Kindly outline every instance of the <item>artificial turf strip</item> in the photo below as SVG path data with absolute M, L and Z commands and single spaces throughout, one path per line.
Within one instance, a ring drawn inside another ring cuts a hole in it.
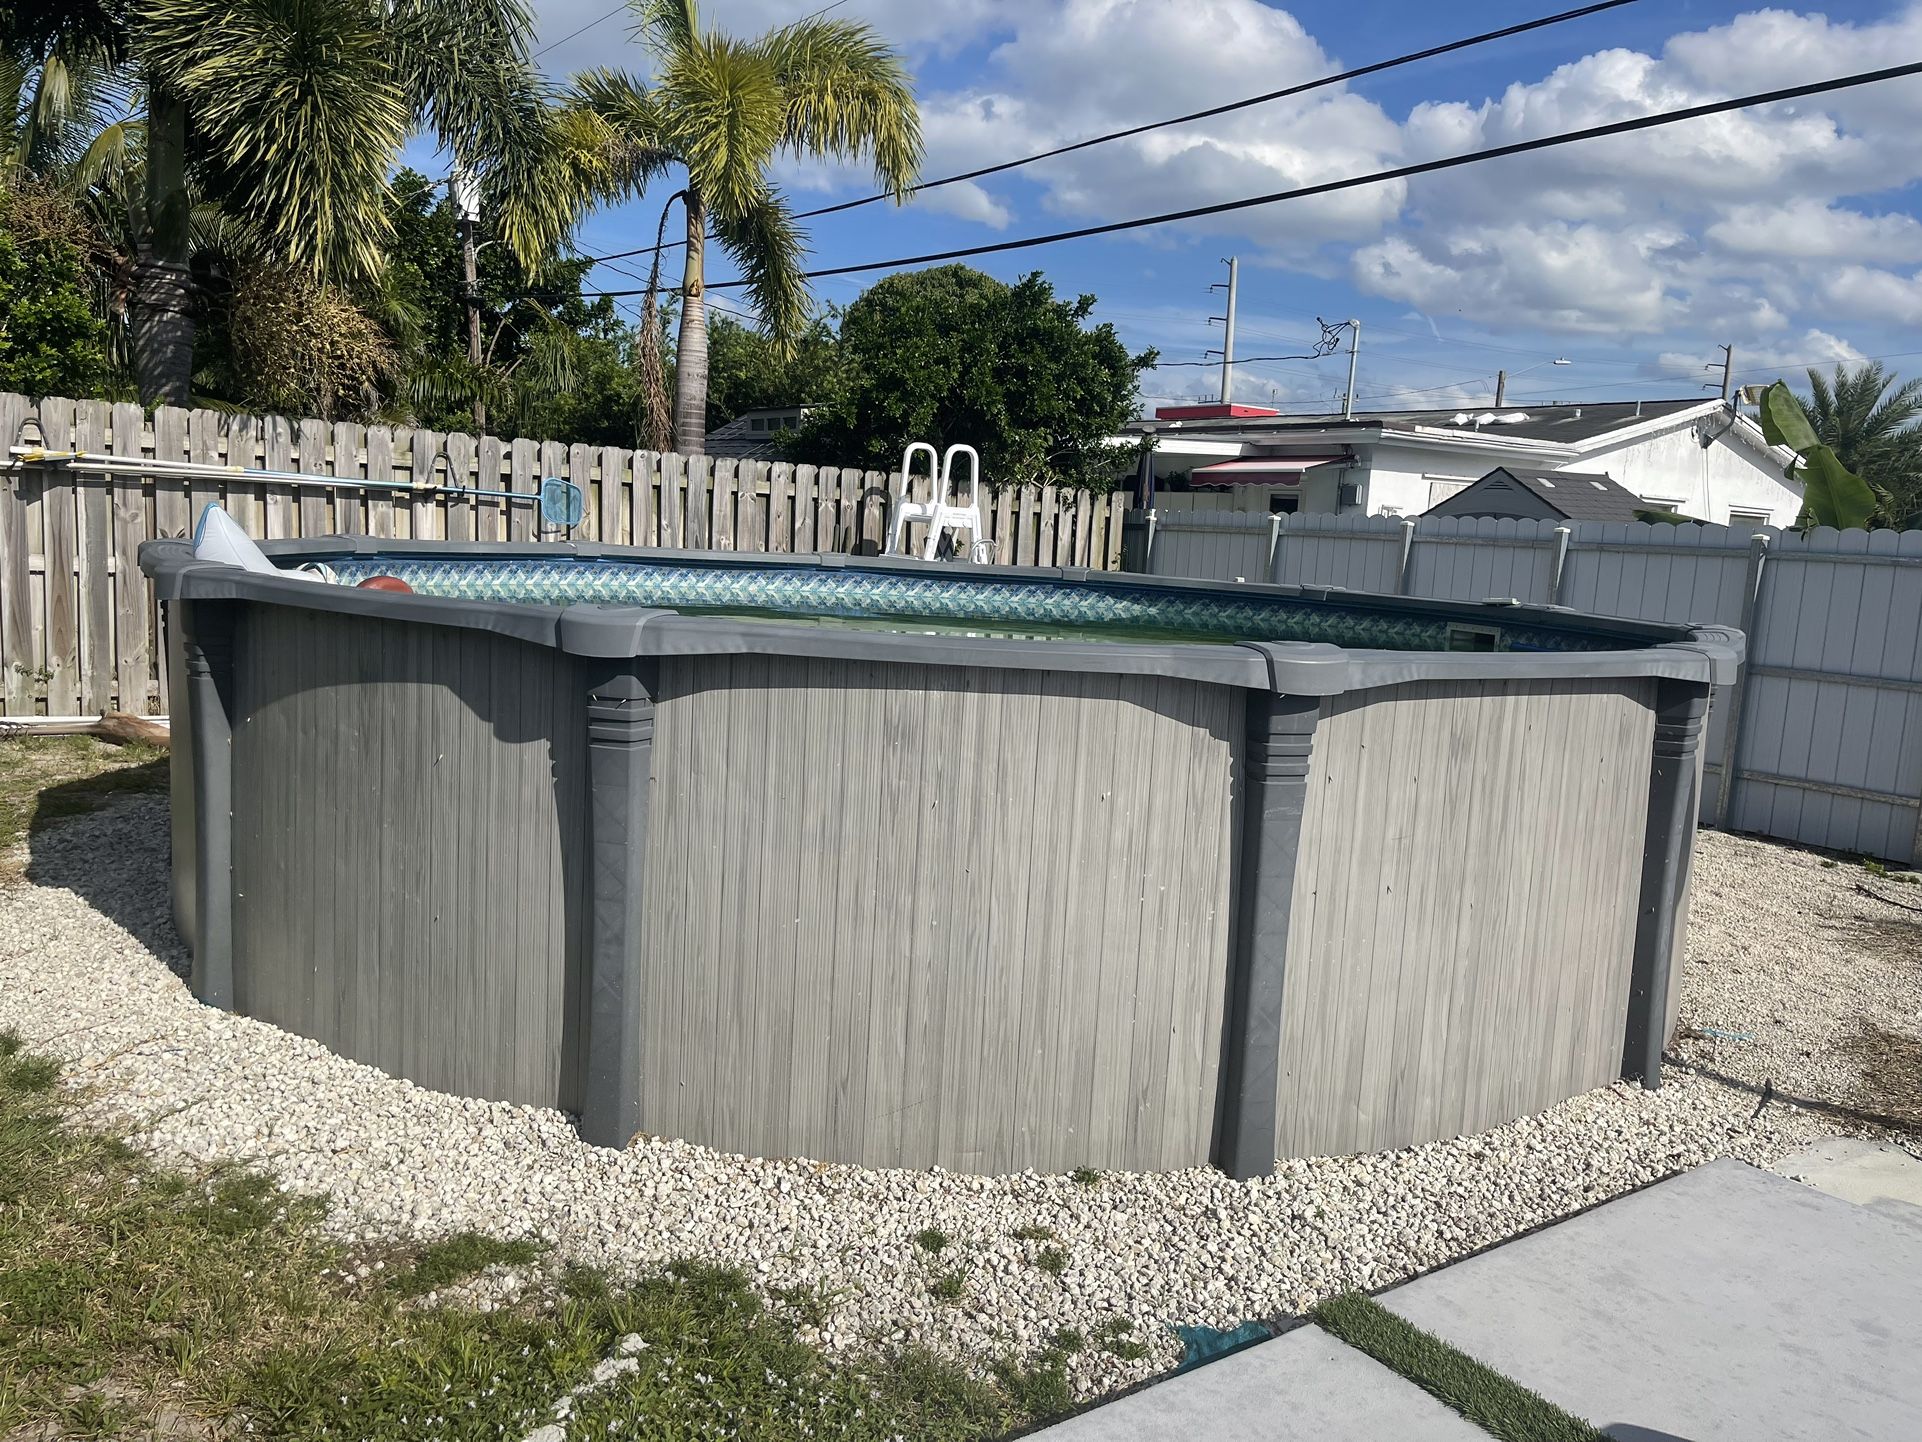
M 1351 1293 L 1326 1301 L 1311 1314 L 1323 1329 L 1409 1380 L 1502 1442 L 1608 1442 L 1601 1431 L 1360 1294 Z

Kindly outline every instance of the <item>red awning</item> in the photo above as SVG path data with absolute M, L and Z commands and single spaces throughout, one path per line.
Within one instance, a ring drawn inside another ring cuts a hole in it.
M 1214 486 L 1236 484 L 1278 485 L 1299 485 L 1304 471 L 1315 467 L 1347 460 L 1345 455 L 1316 454 L 1301 456 L 1277 456 L 1237 459 L 1194 468 L 1189 475 L 1190 484 L 1194 486 Z

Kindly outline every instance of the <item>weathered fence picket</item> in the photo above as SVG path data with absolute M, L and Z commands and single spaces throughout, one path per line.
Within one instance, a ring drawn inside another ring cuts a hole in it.
M 170 679 L 157 608 L 136 559 L 143 540 L 188 535 L 205 505 L 219 501 L 254 535 L 272 538 L 341 534 L 397 539 L 544 540 L 535 498 L 544 477 L 565 477 L 581 487 L 586 505 L 572 539 L 636 545 L 788 553 L 829 551 L 876 554 L 883 548 L 893 477 L 877 471 L 663 454 L 628 449 L 162 407 L 149 420 L 135 404 L 0 395 L 0 433 L 12 447 L 74 448 L 122 457 L 290 471 L 341 480 L 338 486 L 267 482 L 243 476 L 91 473 L 52 465 L 0 465 L 0 715 L 86 715 L 113 708 L 145 713 L 165 711 Z M 984 518 L 997 561 L 1119 569 L 1125 497 L 1039 487 L 1004 487 L 984 501 Z M 527 500 L 471 495 L 473 491 L 514 491 Z

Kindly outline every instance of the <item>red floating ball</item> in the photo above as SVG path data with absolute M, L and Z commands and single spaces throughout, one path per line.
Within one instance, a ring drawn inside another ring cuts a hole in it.
M 358 583 L 357 588 L 411 594 L 413 589 L 405 580 L 385 574 L 368 578 Z

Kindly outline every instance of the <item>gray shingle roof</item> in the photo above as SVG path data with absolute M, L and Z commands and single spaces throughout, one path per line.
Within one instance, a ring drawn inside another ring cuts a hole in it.
M 1515 514 L 1501 502 L 1499 480 L 1503 478 L 1527 490 L 1560 515 L 1569 520 L 1623 522 L 1636 520 L 1635 511 L 1648 508 L 1647 504 L 1604 474 L 1498 467 L 1430 511 L 1459 516 L 1480 514 L 1501 515 Z M 1487 490 L 1488 511 L 1475 509 L 1476 494 Z
M 1510 403 L 1493 412 L 1500 416 L 1523 414 L 1526 420 L 1486 425 L 1480 428 L 1492 436 L 1571 444 L 1704 404 L 1700 397 L 1668 400 L 1619 401 L 1543 405 Z M 1182 423 L 1182 433 L 1223 431 L 1247 434 L 1252 440 L 1268 434 L 1280 440 L 1293 430 L 1318 430 L 1340 426 L 1433 427 L 1472 433 L 1474 426 L 1453 424 L 1463 408 L 1444 409 L 1358 412 L 1349 420 L 1336 413 L 1193 421 Z M 1491 408 L 1466 408 L 1469 415 L 1480 415 Z

